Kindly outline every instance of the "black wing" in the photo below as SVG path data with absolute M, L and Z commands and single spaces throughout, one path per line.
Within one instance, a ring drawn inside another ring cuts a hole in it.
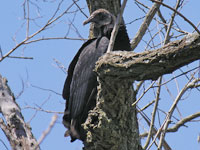
M 96 39 L 94 38 L 95 39 L 91 39 L 84 43 L 79 50 L 73 59 L 68 68 L 68 73 L 67 71 L 68 75 L 67 78 L 66 78 L 63 90 L 62 95 L 64 99 L 69 100 L 70 90 L 70 86 L 74 70 L 76 64 L 78 60 L 79 56 L 83 49 L 93 41 Z
M 74 67 L 73 72 L 71 79 L 70 92 L 69 98 L 66 107 L 65 114 L 63 118 L 64 121 L 67 122 L 67 127 L 72 130 L 74 131 L 70 131 L 70 134 L 73 140 L 75 138 L 81 138 L 81 140 L 84 140 L 80 137 L 83 137 L 82 133 L 80 133 L 81 127 L 82 129 L 81 124 L 84 122 L 87 117 L 88 112 L 92 105 L 96 103 L 97 83 L 96 75 L 93 70 L 94 70 L 95 64 L 99 57 L 103 55 L 106 51 L 110 40 L 105 37 L 101 37 L 93 41 L 82 49 L 76 62 L 77 62 Z
M 69 105 L 71 108 L 70 112 L 71 116 L 71 118 L 75 118 L 82 113 L 84 108 L 88 102 L 89 98 L 90 97 L 92 92 L 96 89 L 97 84 L 96 75 L 94 71 L 95 64 L 99 57 L 103 55 L 106 51 L 109 43 L 109 41 L 106 37 L 102 37 L 102 38 L 96 40 L 86 47 L 84 49 L 81 53 L 79 57 L 79 59 L 75 67 L 71 85 L 70 94 L 70 100 Z

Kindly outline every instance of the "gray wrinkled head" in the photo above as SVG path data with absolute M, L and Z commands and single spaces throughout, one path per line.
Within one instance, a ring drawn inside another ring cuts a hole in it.
M 115 16 L 113 15 L 108 11 L 104 9 L 99 9 L 95 11 L 94 11 L 88 19 L 83 22 L 83 25 L 85 25 L 89 23 L 94 23 L 96 27 L 101 28 L 99 27 L 105 26 L 114 25 L 115 20 Z

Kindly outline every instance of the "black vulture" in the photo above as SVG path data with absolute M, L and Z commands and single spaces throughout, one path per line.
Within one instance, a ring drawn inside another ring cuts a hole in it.
M 65 136 L 71 136 L 71 142 L 77 139 L 84 141 L 86 136 L 84 131 L 81 125 L 86 121 L 88 115 L 88 111 L 94 108 L 96 103 L 97 87 L 98 84 L 96 75 L 94 71 L 95 64 L 99 57 L 103 55 L 106 51 L 109 43 L 109 39 L 115 22 L 115 16 L 108 11 L 104 9 L 98 9 L 92 13 L 90 17 L 83 23 L 84 25 L 88 23 L 94 23 L 95 28 L 98 30 L 98 34 L 97 38 L 91 39 L 84 43 L 75 56 L 69 66 L 68 71 L 68 75 L 64 85 L 63 94 L 63 98 L 66 99 L 66 106 L 63 118 L 63 123 L 66 128 L 68 128 L 68 131 L 66 131 Z M 128 37 L 125 26 L 121 25 L 118 32 L 113 50 L 125 50 L 129 51 L 131 50 Z

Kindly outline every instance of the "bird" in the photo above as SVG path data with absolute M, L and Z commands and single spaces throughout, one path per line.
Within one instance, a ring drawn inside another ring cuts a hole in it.
M 97 89 L 98 84 L 97 79 L 97 74 L 93 71 L 95 67 L 95 63 L 97 62 L 98 58 L 102 56 L 106 51 L 108 47 L 110 38 L 116 19 L 114 15 L 105 9 L 98 9 L 92 13 L 88 19 L 83 22 L 83 26 L 89 23 L 93 23 L 95 28 L 99 32 L 96 38 L 90 39 L 83 44 L 74 57 L 69 66 L 67 72 L 68 74 L 64 84 L 63 92 L 62 96 L 66 101 L 65 109 L 63 118 L 63 122 L 64 126 L 69 129 L 65 132 L 65 136 L 71 136 L 71 143 L 77 139 L 84 141 L 86 138 L 86 134 L 81 124 L 85 122 L 88 116 L 88 112 L 95 107 L 96 103 Z M 118 31 L 113 49 L 114 51 L 119 50 L 131 51 L 130 42 L 126 31 L 126 27 L 122 24 Z

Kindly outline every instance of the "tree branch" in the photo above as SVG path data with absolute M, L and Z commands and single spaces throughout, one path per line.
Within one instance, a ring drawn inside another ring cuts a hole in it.
M 11 54 L 17 49 L 23 45 L 26 44 L 42 40 L 42 38 L 35 40 L 33 40 L 29 42 L 30 38 L 31 39 L 43 31 L 47 29 L 47 27 L 48 27 L 58 20 L 67 13 L 74 4 L 74 2 L 62 13 L 58 16 L 59 17 L 53 18 L 55 17 L 57 13 L 60 8 L 61 3 L 62 5 L 63 0 L 59 3 L 59 4 L 56 10 L 52 16 L 46 23 L 46 24 L 34 33 L 31 35 L 30 35 L 27 37 L 13 48 L 7 52 L 4 56 L 0 58 L 0 62 L 2 61 Z M 27 32 L 28 34 L 28 31 Z
M 200 117 L 200 112 L 196 112 L 198 113 L 195 113 L 184 118 L 177 122 L 173 127 L 169 128 L 168 128 L 166 132 L 168 133 L 169 132 L 176 132 L 180 129 L 179 128 L 183 126 L 187 123 L 196 118 Z M 148 132 L 146 132 L 140 135 L 141 139 L 142 137 L 146 137 L 148 134 Z M 154 131 L 153 134 L 156 134 L 157 131 Z
M 38 141 L 38 146 L 37 144 L 36 148 L 42 143 L 45 138 L 50 132 L 54 126 L 56 122 L 58 117 L 57 114 L 54 114 L 52 117 L 52 119 L 48 127 L 42 134 Z
M 196 33 L 192 33 L 194 34 L 189 34 L 185 37 L 183 39 L 172 42 L 168 44 L 161 48 L 151 51 L 146 51 L 141 53 L 137 53 L 124 51 L 117 51 L 108 53 L 101 57 L 96 64 L 96 68 L 95 70 L 101 78 L 108 77 L 114 77 L 119 79 L 134 80 L 156 80 L 159 76 L 170 73 L 181 67 L 190 63 L 196 60 L 200 59 L 200 36 Z
M 160 4 L 156 3 L 154 3 L 154 4 L 149 11 L 146 16 L 141 26 L 140 27 L 140 28 L 137 33 L 133 40 L 131 42 L 131 48 L 134 50 L 140 42 L 141 41 L 143 37 L 146 32 L 146 31 L 152 20 L 154 16 L 158 10 L 160 6 Z M 161 0 L 162 3 L 163 0 Z
M 189 116 L 184 118 L 179 121 L 172 127 L 167 129 L 167 132 L 174 132 L 178 131 L 179 128 L 183 126 L 184 126 L 184 124 L 198 117 L 200 117 L 200 112 L 196 112 L 198 113 L 195 113 Z
M 122 16 L 124 9 L 126 5 L 127 0 L 124 0 L 122 6 L 121 6 L 119 14 L 118 13 L 117 18 L 112 32 L 111 35 L 110 41 L 108 47 L 107 52 L 111 52 L 113 49 L 115 41 L 116 35 L 117 37 L 118 30 L 120 26 L 122 18 Z
M 17 103 L 16 103 L 13 95 L 8 85 L 7 84 L 7 80 L 0 75 L 0 113 L 2 113 L 5 119 L 6 123 L 6 125 L 3 121 L 2 119 L 0 122 L 0 126 L 6 135 L 7 138 L 13 150 L 18 150 L 22 149 L 31 150 L 37 145 L 37 142 L 33 135 L 31 131 L 31 129 L 24 121 L 24 119 L 21 113 L 21 110 Z M 38 148 L 35 150 L 39 150 L 39 146 Z
M 160 1 L 155 0 L 151 0 L 151 1 L 164 6 L 165 7 L 170 9 L 171 10 L 175 12 L 187 22 L 195 29 L 198 34 L 200 34 L 200 32 L 196 26 L 188 19 L 183 15 L 175 9 L 165 4 Z

